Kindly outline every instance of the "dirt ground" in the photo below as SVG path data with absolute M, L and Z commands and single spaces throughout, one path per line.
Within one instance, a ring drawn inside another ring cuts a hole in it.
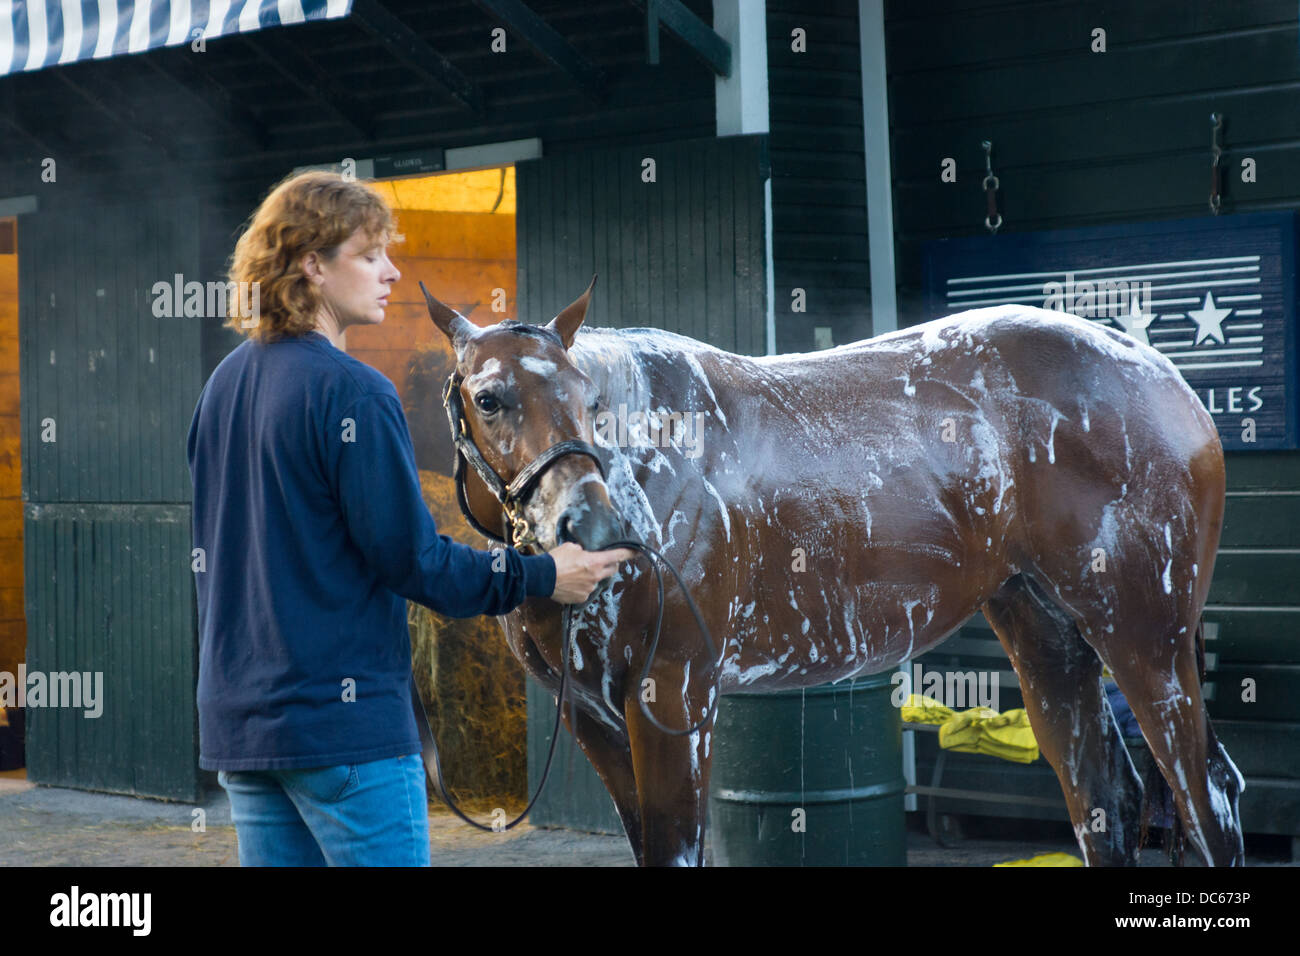
M 210 792 L 204 805 L 205 831 L 193 832 L 194 806 L 149 799 L 29 785 L 13 779 L 0 781 L 0 866 L 238 866 L 237 841 L 224 791 Z M 624 837 L 522 825 L 503 834 L 486 834 L 466 826 L 438 803 L 430 807 L 431 860 L 434 866 L 578 866 L 631 866 L 633 861 Z M 1067 827 L 1036 825 L 1021 828 L 1020 838 L 1009 837 L 1005 827 L 970 825 L 971 834 L 953 849 L 940 848 L 924 831 L 919 814 L 909 814 L 908 866 L 982 866 L 1052 852 L 1079 853 Z M 1266 841 L 1253 849 L 1248 839 L 1248 865 L 1290 866 L 1288 845 L 1282 840 Z M 1168 865 L 1159 849 L 1143 850 L 1142 866 Z

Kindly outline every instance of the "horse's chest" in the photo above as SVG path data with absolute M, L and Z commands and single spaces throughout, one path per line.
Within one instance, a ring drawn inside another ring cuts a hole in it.
M 609 653 L 613 643 L 593 639 L 592 634 L 581 629 L 569 639 L 566 695 L 572 695 L 581 703 L 582 712 L 615 729 L 622 730 L 621 707 L 621 675 L 623 670 Z M 561 683 L 561 671 L 564 666 L 564 650 L 558 629 L 535 629 L 531 631 L 523 622 L 507 622 L 507 637 L 509 646 L 529 674 L 553 695 L 558 695 Z M 546 641 L 546 653 L 542 651 L 541 640 Z

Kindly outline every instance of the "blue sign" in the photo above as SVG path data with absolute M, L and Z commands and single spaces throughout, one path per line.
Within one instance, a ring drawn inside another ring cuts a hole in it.
M 1297 389 L 1297 213 L 1279 212 L 926 242 L 923 254 L 927 313 L 934 318 L 973 308 L 1016 302 L 1069 312 L 1124 332 L 1160 351 L 1177 367 L 1216 421 L 1225 450 L 1297 449 L 1298 394 Z

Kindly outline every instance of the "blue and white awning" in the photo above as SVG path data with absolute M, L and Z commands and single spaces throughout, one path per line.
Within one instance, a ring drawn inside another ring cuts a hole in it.
M 201 35 L 205 40 L 269 27 L 348 16 L 353 0 L 143 0 L 0 0 L 0 76 L 90 59 L 98 59 L 189 43 Z

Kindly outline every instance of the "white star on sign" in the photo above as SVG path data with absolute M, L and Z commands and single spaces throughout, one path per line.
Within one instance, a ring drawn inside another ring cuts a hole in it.
M 1130 313 L 1126 315 L 1116 316 L 1115 320 L 1127 334 L 1144 344 L 1150 344 L 1148 335 L 1146 330 L 1155 318 L 1155 313 L 1143 314 L 1140 305 L 1140 296 L 1135 294 L 1133 298 Z
M 1201 309 L 1188 311 L 1187 315 L 1197 323 L 1197 332 L 1194 345 L 1198 345 L 1207 338 L 1214 338 L 1219 344 L 1224 344 L 1225 340 L 1221 325 L 1222 321 L 1232 312 L 1232 308 L 1216 308 L 1211 291 L 1207 292 L 1204 303 Z

